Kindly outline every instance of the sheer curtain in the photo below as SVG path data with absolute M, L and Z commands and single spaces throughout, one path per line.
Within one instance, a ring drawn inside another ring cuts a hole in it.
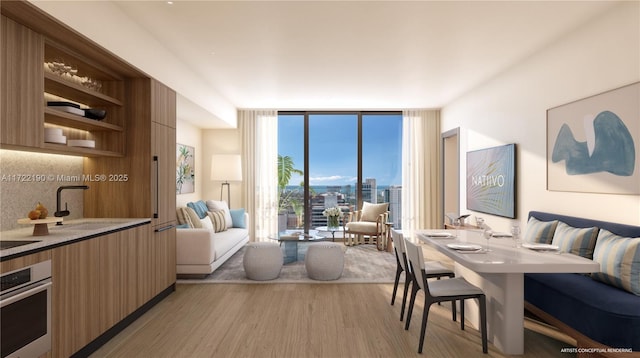
M 440 190 L 441 186 L 441 176 L 439 166 L 441 153 L 440 138 L 440 110 L 404 110 L 403 115 L 402 158 L 403 163 L 402 172 L 402 229 L 411 232 L 415 230 L 441 227 L 440 219 L 442 210 Z
M 244 199 L 245 205 L 250 216 L 249 234 L 252 241 L 263 241 L 268 240 L 268 235 L 277 233 L 277 208 L 278 202 L 277 179 L 277 167 L 278 119 L 276 110 L 240 110 L 238 114 L 239 128 L 243 138 L 242 154 L 243 158 L 244 185 L 243 192 L 247 194 Z

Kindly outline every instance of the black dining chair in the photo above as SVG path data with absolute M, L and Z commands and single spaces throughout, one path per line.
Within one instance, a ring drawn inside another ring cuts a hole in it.
M 406 304 L 406 300 L 410 284 L 413 279 L 413 275 L 409 266 L 405 247 L 403 234 L 399 231 L 392 229 L 391 232 L 392 240 L 397 262 L 397 268 L 391 302 L 391 305 L 394 305 L 400 278 L 402 272 L 405 272 L 405 278 L 400 317 L 400 321 L 403 321 Z M 437 261 L 425 262 L 425 273 L 428 278 L 437 278 L 438 280 L 443 277 L 453 278 L 455 275 L 453 271 L 447 268 Z M 453 320 L 456 320 L 455 310 L 453 310 Z
M 450 301 L 455 312 L 455 302 L 460 300 L 461 325 L 461 329 L 464 329 L 464 299 L 477 299 L 480 306 L 480 318 L 482 341 L 482 349 L 484 354 L 488 353 L 487 341 L 486 304 L 486 298 L 484 292 L 479 288 L 467 282 L 464 278 L 458 277 L 450 279 L 437 281 L 428 281 L 426 275 L 424 261 L 424 255 L 421 247 L 405 239 L 406 248 L 409 264 L 413 273 L 413 283 L 405 327 L 405 330 L 408 330 L 415 301 L 418 290 L 423 289 L 425 298 L 418 353 L 422 353 L 429 310 L 431 305 L 438 302 Z

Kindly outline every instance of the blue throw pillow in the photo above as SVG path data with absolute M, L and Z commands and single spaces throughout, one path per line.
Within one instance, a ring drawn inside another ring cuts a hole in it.
M 528 243 L 534 243 L 551 244 L 557 224 L 558 224 L 558 220 L 555 220 L 547 222 L 537 220 L 533 215 L 528 221 L 524 237 L 524 241 Z
M 187 207 L 189 207 L 193 209 L 196 213 L 200 219 L 207 217 L 207 214 L 208 208 L 205 202 L 201 200 L 200 200 L 196 202 L 191 202 L 187 203 Z
M 181 229 L 188 229 L 190 228 L 189 224 L 184 223 L 186 224 L 181 224 L 176 226 L 176 228 Z
M 232 227 L 235 228 L 246 228 L 245 217 L 245 209 L 241 208 L 242 209 L 231 209 L 230 212 L 232 219 Z
M 640 296 L 640 237 L 632 238 L 618 236 L 604 229 L 600 229 L 596 243 L 593 256 L 593 260 L 600 264 L 600 272 L 592 273 L 591 278 L 625 290 Z

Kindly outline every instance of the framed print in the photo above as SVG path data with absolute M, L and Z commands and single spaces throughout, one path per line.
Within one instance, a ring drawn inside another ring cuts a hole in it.
M 516 164 L 516 144 L 508 144 L 501 146 L 488 148 L 467 152 L 467 209 L 480 212 L 511 218 L 516 218 L 515 206 Z
M 176 194 L 194 193 L 195 189 L 194 161 L 195 155 L 194 157 L 195 148 L 193 147 L 181 144 L 177 144 L 176 179 Z
M 640 157 L 638 153 L 640 141 L 640 81 L 623 87 L 547 110 L 547 189 L 551 191 L 561 191 L 618 194 L 640 194 Z

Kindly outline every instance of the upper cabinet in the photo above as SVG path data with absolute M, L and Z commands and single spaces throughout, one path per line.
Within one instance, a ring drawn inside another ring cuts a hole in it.
M 127 101 L 125 90 L 129 79 L 149 77 L 143 73 L 75 31 L 60 23 L 29 3 L 20 1 L 4 1 L 0 3 L 2 13 L 2 44 L 0 113 L 2 129 L 0 145 L 4 148 L 93 157 L 126 157 L 126 132 L 133 118 L 127 118 L 127 107 L 137 105 Z M 92 113 L 86 113 L 86 109 L 97 110 Z M 57 102 L 55 106 L 48 106 L 52 102 Z M 61 139 L 59 132 L 67 139 Z M 76 140 L 84 141 L 78 144 Z

